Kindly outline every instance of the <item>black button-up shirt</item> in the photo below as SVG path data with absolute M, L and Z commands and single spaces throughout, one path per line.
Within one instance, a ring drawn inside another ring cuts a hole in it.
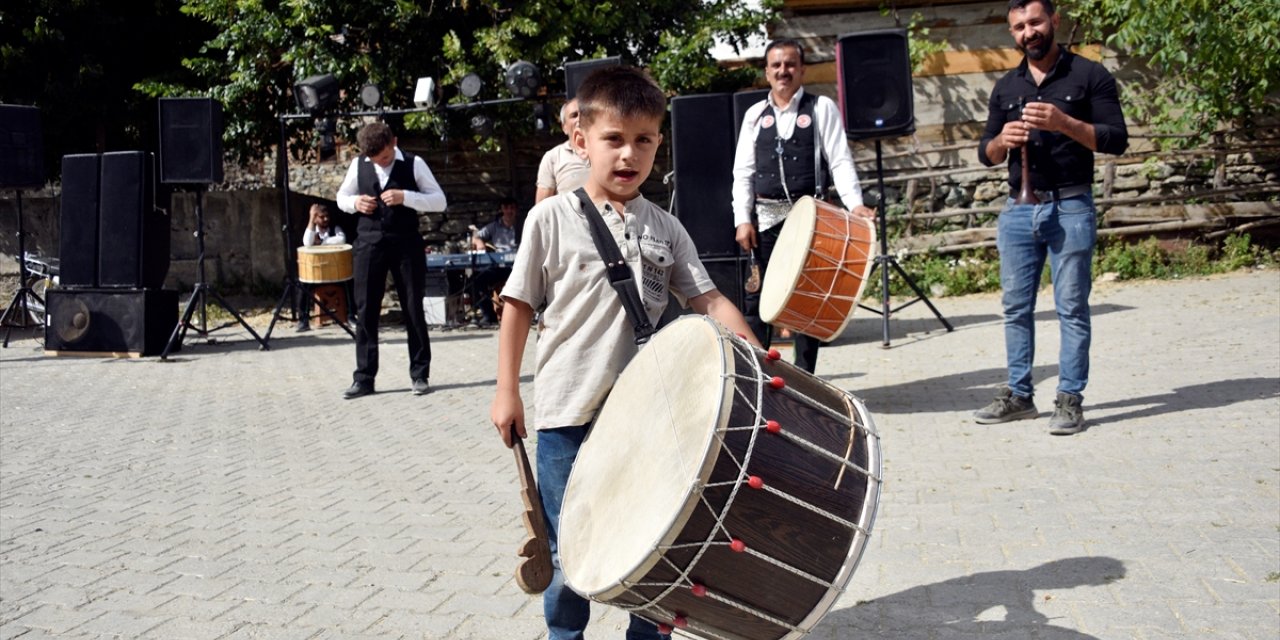
M 1097 152 L 1120 154 L 1127 148 L 1128 135 L 1114 78 L 1102 65 L 1060 48 L 1060 55 L 1054 67 L 1037 87 L 1025 57 L 1021 64 L 998 80 L 991 93 L 988 119 L 978 150 L 979 161 L 986 166 L 995 165 L 986 154 L 987 144 L 999 135 L 1007 122 L 1021 119 L 1022 102 L 1049 101 L 1066 114 L 1077 119 L 1094 125 Z M 1033 189 L 1046 190 L 1093 183 L 1094 152 L 1062 133 L 1032 130 L 1029 144 L 1030 176 Z M 1019 148 L 1008 153 L 1009 181 L 1012 192 L 1017 193 L 1021 187 L 1022 154 Z

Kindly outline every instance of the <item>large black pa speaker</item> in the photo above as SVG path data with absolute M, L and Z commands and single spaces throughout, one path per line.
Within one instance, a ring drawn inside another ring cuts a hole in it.
M 749 275 L 749 264 L 745 258 L 736 257 L 734 258 L 708 258 L 703 261 L 704 268 L 720 293 L 730 300 L 740 310 L 745 309 L 745 292 L 744 287 Z
M 99 211 L 98 285 L 105 288 L 160 288 L 169 270 L 169 216 L 156 206 L 154 157 L 151 153 L 140 151 L 102 153 Z
M 754 105 L 766 99 L 770 91 L 768 88 L 737 92 L 733 94 L 733 101 L 734 111 L 733 116 L 735 145 L 741 131 L 746 112 Z
M 222 182 L 224 177 L 222 140 L 223 130 L 222 105 L 211 98 L 160 98 L 159 103 L 160 166 L 160 180 L 164 183 L 215 184 Z
M 566 63 L 565 68 L 566 94 L 566 101 L 572 100 L 576 95 L 578 89 L 583 81 L 593 72 L 601 68 L 621 65 L 621 57 L 615 56 L 611 57 Z
M 836 51 L 838 75 L 838 90 L 847 136 L 854 139 L 872 139 L 910 134 L 915 131 L 913 108 L 913 92 L 907 34 L 906 29 L 885 29 L 842 35 L 838 37 Z
M 49 351 L 100 353 L 139 356 L 161 354 L 178 320 L 178 292 L 171 290 L 107 290 L 54 288 L 46 291 L 47 324 L 45 330 L 45 348 Z
M 100 154 L 73 154 L 62 156 L 62 191 L 60 203 L 59 258 L 60 262 L 60 285 L 66 287 L 98 287 L 98 259 Z
M 0 188 L 17 188 L 40 187 L 44 183 L 42 134 L 39 109 L 32 106 L 0 104 Z
M 737 256 L 732 207 L 732 172 L 735 149 L 735 135 L 737 127 L 732 120 L 733 112 L 732 93 L 677 96 L 671 99 L 673 172 L 675 179 L 674 212 L 692 238 L 700 256 Z

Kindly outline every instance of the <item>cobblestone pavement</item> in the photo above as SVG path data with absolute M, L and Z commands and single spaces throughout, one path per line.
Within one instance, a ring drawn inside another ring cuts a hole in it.
M 410 394 L 403 331 L 386 332 L 377 396 L 342 402 L 353 362 L 353 343 L 335 328 L 300 335 L 279 328 L 265 353 L 242 331 L 216 332 L 216 345 L 191 340 L 170 360 L 46 357 L 28 336 L 0 352 L 0 638 L 422 638 L 531 639 L 544 637 L 540 600 L 523 595 L 513 580 L 514 549 L 524 536 L 513 459 L 486 423 L 497 353 L 495 332 L 433 332 L 433 393 L 421 398 Z M 879 317 L 862 312 L 842 339 L 822 352 L 818 373 L 865 399 L 883 437 L 885 483 L 872 539 L 848 589 L 811 637 L 938 639 L 1276 639 L 1280 634 L 1280 274 L 1273 271 L 1173 282 L 1102 284 L 1094 290 L 1093 374 L 1085 404 L 1089 430 L 1069 438 L 1046 434 L 1056 375 L 1057 328 L 1048 294 L 1041 299 L 1036 377 L 1041 416 L 1035 420 L 983 427 L 969 417 L 1004 378 L 998 296 L 933 299 L 957 330 L 947 334 L 922 304 L 893 316 L 893 348 L 881 349 Z M 625 615 L 596 604 L 591 638 L 622 638 Z

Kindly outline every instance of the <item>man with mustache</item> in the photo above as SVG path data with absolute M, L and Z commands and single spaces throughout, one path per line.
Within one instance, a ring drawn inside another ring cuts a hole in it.
M 1008 14 L 1009 29 L 1025 60 L 995 83 L 990 99 L 988 121 L 977 152 L 981 163 L 991 167 L 1008 159 L 1010 193 L 1018 194 L 1022 186 L 1022 147 L 1028 147 L 1029 179 L 1039 204 L 1020 204 L 1010 195 L 999 217 L 997 244 L 1000 260 L 1008 380 L 992 403 L 974 413 L 976 423 L 999 423 L 1037 416 L 1031 376 L 1034 356 L 1034 313 L 1037 292 L 1046 257 L 1051 265 L 1054 299 L 1060 326 L 1059 380 L 1049 432 L 1055 435 L 1075 434 L 1084 428 L 1082 400 L 1089 373 L 1091 264 L 1096 238 L 1096 215 L 1091 186 L 1094 176 L 1094 151 L 1120 155 L 1127 148 L 1128 136 L 1114 77 L 1101 65 L 1072 53 L 1054 41 L 1059 21 L 1051 0 L 1010 0 Z
M 865 206 L 839 109 L 829 97 L 806 93 L 802 85 L 805 70 L 803 48 L 796 40 L 782 39 L 771 42 L 765 49 L 765 74 L 771 89 L 767 98 L 746 111 L 735 153 L 732 194 L 736 242 L 747 252 L 757 251 L 763 277 L 785 219 L 795 201 L 807 194 L 825 200 L 828 186 L 833 182 L 846 209 L 858 216 L 874 218 L 874 211 Z M 795 335 L 795 365 L 811 373 L 815 370 L 820 340 L 803 334 Z M 759 319 L 759 292 L 745 295 L 744 313 L 752 329 L 766 348 L 770 344 L 772 329 Z

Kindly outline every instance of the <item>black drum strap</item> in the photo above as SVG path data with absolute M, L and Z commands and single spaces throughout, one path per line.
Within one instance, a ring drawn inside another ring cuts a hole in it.
M 605 263 L 607 274 L 611 285 L 619 295 L 623 307 L 633 326 L 636 344 L 641 345 L 647 342 L 655 331 L 644 309 L 631 269 L 626 263 L 601 214 L 582 187 L 574 191 L 581 203 L 590 228 L 592 237 L 598 251 Z

